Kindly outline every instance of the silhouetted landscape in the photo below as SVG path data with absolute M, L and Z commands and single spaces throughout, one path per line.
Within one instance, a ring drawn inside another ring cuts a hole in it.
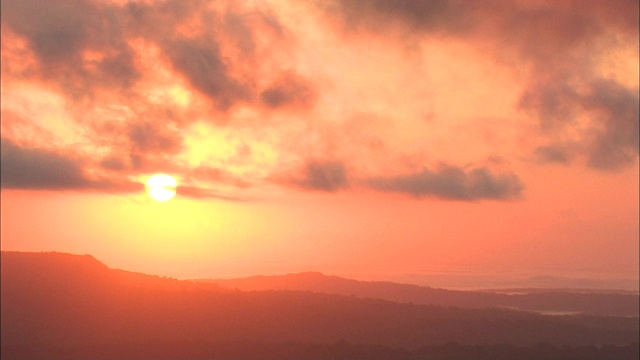
M 425 0 L 1 0 L 0 99 L 0 239 L 1 267 L 0 360 L 236 359 L 312 360 L 639 359 L 640 331 L 640 0 L 525 0 L 503 1 Z
M 169 359 L 453 359 L 549 358 L 566 359 L 598 358 L 631 359 L 638 356 L 638 295 L 543 293 L 519 296 L 474 292 L 459 292 L 389 283 L 361 282 L 312 273 L 211 282 L 183 281 L 110 269 L 89 255 L 2 252 L 2 359 L 94 358 Z M 542 310 L 564 309 L 586 314 L 555 316 L 505 309 L 505 306 Z
M 509 294 L 496 291 L 459 291 L 425 287 L 387 282 L 366 282 L 325 275 L 315 272 L 279 276 L 256 276 L 247 278 L 235 279 L 200 280 L 204 282 L 215 283 L 225 287 L 234 288 L 245 291 L 282 290 L 305 291 L 353 296 L 364 298 L 376 298 L 398 302 L 431 305 L 453 306 L 465 308 L 507 308 L 546 313 L 580 313 L 594 315 L 606 315 L 639 317 L 638 294 L 594 291 L 583 289 L 578 292 L 568 289 L 563 290 L 551 289 L 510 289 Z

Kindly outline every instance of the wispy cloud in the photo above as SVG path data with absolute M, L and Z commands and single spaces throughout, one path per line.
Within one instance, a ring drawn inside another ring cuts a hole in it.
M 342 161 L 323 160 L 309 160 L 301 167 L 297 173 L 284 177 L 280 182 L 286 184 L 291 184 L 298 187 L 309 190 L 332 192 L 345 189 L 350 186 L 345 165 Z
M 416 197 L 431 197 L 449 200 L 473 201 L 480 200 L 508 200 L 517 199 L 522 196 L 523 185 L 518 177 L 513 173 L 499 174 L 493 174 L 489 169 L 481 167 L 468 170 L 451 166 L 444 166 L 434 170 L 425 168 L 421 171 L 404 175 L 370 178 L 368 183 L 372 188 L 381 191 L 402 193 Z

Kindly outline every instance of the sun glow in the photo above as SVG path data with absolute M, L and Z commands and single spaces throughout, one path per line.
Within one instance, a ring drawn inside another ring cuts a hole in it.
M 176 193 L 177 181 L 172 176 L 164 174 L 155 174 L 147 179 L 145 183 L 146 187 L 146 191 L 149 196 L 155 200 L 161 202 L 165 202 L 169 200 L 174 197 Z

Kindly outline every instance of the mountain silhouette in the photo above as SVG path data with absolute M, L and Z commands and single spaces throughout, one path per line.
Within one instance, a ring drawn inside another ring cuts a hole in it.
M 605 315 L 638 317 L 640 312 L 638 294 L 613 292 L 607 293 L 601 291 L 591 292 L 584 290 L 579 292 L 569 291 L 533 289 L 526 290 L 520 289 L 524 293 L 512 294 L 484 291 L 462 291 L 442 289 L 421 286 L 375 281 L 371 282 L 354 280 L 333 276 L 328 276 L 318 272 L 306 272 L 276 276 L 254 276 L 245 278 L 197 280 L 201 282 L 215 283 L 221 286 L 247 291 L 282 290 L 308 291 L 331 294 L 382 299 L 398 302 L 431 305 L 454 306 L 466 308 L 506 308 L 547 313 L 581 313 L 593 315 Z
M 520 348 L 549 344 L 548 351 L 560 351 L 566 347 L 604 349 L 608 352 L 634 353 L 639 335 L 638 318 L 606 316 L 550 316 L 503 309 L 466 309 L 458 307 L 401 303 L 388 300 L 303 291 L 283 290 L 248 291 L 232 290 L 219 285 L 171 279 L 110 269 L 91 256 L 54 253 L 1 252 L 1 342 L 3 359 L 100 358 L 173 358 L 263 358 L 286 359 L 292 354 L 304 354 L 297 358 L 322 358 L 315 355 L 326 352 L 343 354 L 345 359 L 377 358 L 381 359 L 428 358 L 432 352 L 444 346 L 451 351 L 463 351 L 469 347 L 502 345 L 517 353 Z M 312 278 L 323 279 L 317 274 L 305 274 Z M 411 357 L 421 352 L 427 352 L 424 357 Z

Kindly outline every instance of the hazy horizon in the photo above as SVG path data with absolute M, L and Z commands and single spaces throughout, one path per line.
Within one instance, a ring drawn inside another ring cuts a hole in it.
M 618 290 L 639 293 L 639 287 L 638 278 L 622 277 L 614 277 L 602 274 L 595 277 L 590 277 L 583 273 L 549 275 L 548 272 L 510 273 L 481 273 L 471 270 L 458 270 L 454 269 L 413 272 L 400 271 L 390 272 L 356 272 L 343 269 L 295 269 L 264 270 L 260 272 L 250 272 L 253 270 L 221 270 L 209 273 L 179 274 L 172 273 L 172 269 L 156 272 L 147 269 L 119 267 L 104 261 L 92 254 L 77 253 L 71 255 L 90 255 L 109 268 L 139 273 L 147 275 L 166 277 L 181 280 L 196 280 L 237 279 L 261 276 L 265 277 L 291 275 L 310 273 L 320 273 L 326 276 L 333 276 L 361 281 L 388 282 L 454 290 L 491 290 L 535 288 L 544 289 L 603 290 Z M 34 251 L 29 253 L 62 253 L 51 249 L 50 251 Z

